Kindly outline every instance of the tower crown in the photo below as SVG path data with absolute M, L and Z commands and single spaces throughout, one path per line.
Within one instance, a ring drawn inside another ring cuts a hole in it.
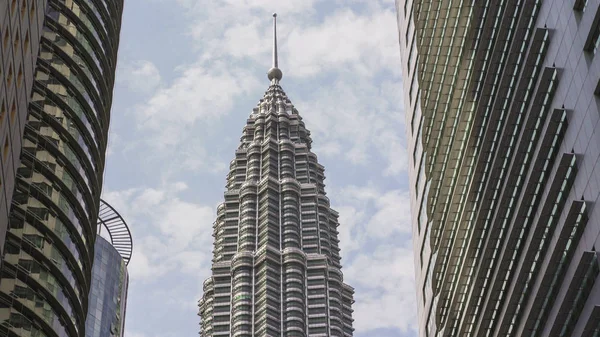
M 212 264 L 213 276 L 203 283 L 204 294 L 199 303 L 199 314 L 201 318 L 201 337 L 213 336 L 215 331 L 241 337 L 252 336 L 286 336 L 291 333 L 298 336 L 352 336 L 352 308 L 354 289 L 343 282 L 338 234 L 339 214 L 332 208 L 325 192 L 325 173 L 311 149 L 311 139 L 309 131 L 279 83 L 283 74 L 278 67 L 276 29 L 276 14 L 273 14 L 273 66 L 267 73 L 271 84 L 248 118 L 226 180 L 225 200 L 217 209 L 217 216 L 213 226 L 214 246 Z M 332 322 L 315 330 L 312 325 L 323 323 L 322 314 L 327 312 Z M 228 316 L 214 314 L 226 305 Z M 320 289 L 316 292 L 307 288 L 307 284 Z M 218 294 L 219 289 L 226 289 L 227 295 Z M 332 298 L 331 302 L 324 302 L 326 298 Z M 325 305 L 317 310 L 312 308 Z

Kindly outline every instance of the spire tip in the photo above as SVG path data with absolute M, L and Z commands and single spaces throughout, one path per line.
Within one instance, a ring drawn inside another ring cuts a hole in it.
M 282 72 L 278 67 L 278 61 L 277 40 L 277 36 L 276 23 L 277 13 L 273 13 L 273 63 L 272 67 L 267 74 L 270 81 L 277 81 L 281 80 L 282 76 Z

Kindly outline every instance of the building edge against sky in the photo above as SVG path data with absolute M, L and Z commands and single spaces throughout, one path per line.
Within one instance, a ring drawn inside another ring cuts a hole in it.
M 276 22 L 274 17 L 274 31 L 273 66 L 267 73 L 271 82 L 264 96 L 249 116 L 227 178 L 225 200 L 218 208 L 214 226 L 214 242 L 212 276 L 203 283 L 204 293 L 199 302 L 199 314 L 201 318 L 200 336 L 353 336 L 352 306 L 354 289 L 343 282 L 338 234 L 338 213 L 331 208 L 325 193 L 324 167 L 318 163 L 316 155 L 311 150 L 311 139 L 302 119 L 279 84 L 283 74 L 277 64 Z
M 597 204 L 600 191 L 600 51 L 600 0 L 543 1 L 539 0 L 476 1 L 396 0 L 406 111 L 406 130 L 410 157 L 409 172 L 420 336 L 596 336 L 600 330 L 600 292 L 598 250 L 600 246 L 600 208 Z
M 127 295 L 129 280 L 127 269 L 133 250 L 133 243 L 130 231 L 122 216 L 111 206 L 101 199 L 101 204 L 98 219 L 98 231 L 107 235 L 96 237 L 92 278 L 92 284 L 90 292 L 88 310 L 86 321 L 86 337 L 102 337 L 106 336 L 123 337 L 124 333 Z
M 102 183 L 122 12 L 123 1 L 93 0 L 15 0 L 2 2 L 0 6 L 0 49 L 2 53 L 0 104 L 0 140 L 3 144 L 2 165 L 2 196 L 4 201 L 0 207 L 0 238 L 6 233 L 0 283 L 0 336 L 81 336 L 84 332 L 92 274 L 93 256 Z M 2 231 L 4 223 L 8 224 L 8 231 Z M 10 214 L 3 211 L 5 205 Z

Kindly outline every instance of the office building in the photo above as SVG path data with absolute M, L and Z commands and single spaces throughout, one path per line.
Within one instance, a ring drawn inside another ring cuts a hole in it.
M 288 98 L 280 85 L 282 73 L 278 67 L 276 35 L 274 22 L 273 66 L 268 72 L 270 86 L 248 119 L 228 175 L 224 202 L 217 208 L 217 218 L 213 227 L 214 244 L 212 274 L 203 284 L 204 294 L 199 302 L 201 321 L 200 336 L 353 336 L 352 319 L 353 288 L 343 282 L 338 235 L 338 213 L 331 208 L 324 187 L 324 167 L 318 163 L 316 155 L 311 150 L 310 134 L 298 112 Z
M 410 158 L 410 181 L 420 336 L 597 336 L 600 330 L 600 293 L 598 249 L 600 245 L 600 208 L 597 204 L 600 191 L 600 54 L 600 0 L 525 0 L 485 1 L 396 0 L 406 108 L 406 129 Z
M 92 284 L 89 296 L 89 302 L 87 315 L 85 337 L 102 337 L 106 336 L 117 337 L 123 337 L 124 333 L 128 279 L 127 266 L 131 258 L 133 247 L 133 243 L 130 231 L 122 216 L 109 204 L 102 200 L 98 218 L 98 227 L 102 234 L 96 237 L 92 275 Z
M 4 8 L 12 13 L 9 17 L 4 12 L 4 20 L 11 20 L 11 28 L 19 20 L 23 44 L 28 40 L 25 30 L 28 26 L 30 47 L 21 47 L 32 53 L 32 45 L 39 45 L 39 51 L 35 53 L 35 70 L 29 75 L 24 68 L 22 78 L 13 58 L 13 82 L 33 80 L 30 97 L 19 100 L 29 104 L 27 114 L 16 113 L 23 121 L 23 134 L 12 150 L 13 159 L 20 152 L 20 163 L 17 168 L 0 277 L 0 336 L 61 336 L 78 337 L 84 335 L 89 292 L 92 281 L 92 266 L 109 121 L 123 1 L 93 0 L 11 0 L 2 2 L 18 9 Z M 15 32 L 11 31 L 10 40 L 13 46 Z M 9 80 L 10 68 L 3 71 Z M 0 29 L 7 24 L 3 21 Z
M 7 228 L 10 208 L 15 185 L 16 172 L 19 166 L 23 135 L 33 83 L 35 67 L 40 46 L 40 40 L 46 1 L 34 0 L 10 1 L 0 1 L 0 143 L 2 147 L 0 163 L 0 251 L 3 251 Z

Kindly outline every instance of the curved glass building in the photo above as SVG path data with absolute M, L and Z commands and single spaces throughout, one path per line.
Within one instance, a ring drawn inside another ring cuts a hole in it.
M 83 336 L 92 274 L 92 266 L 103 173 L 121 17 L 123 2 L 118 0 L 49 0 L 44 5 L 43 16 L 39 17 L 42 29 L 28 114 L 24 129 L 20 162 L 17 174 L 1 270 L 0 291 L 0 336 Z
M 562 337 L 598 336 L 600 332 L 600 262 L 597 251 L 600 247 L 600 69 L 600 2 L 596 0 L 551 1 L 547 0 L 446 0 L 396 0 L 405 92 L 407 137 L 411 159 L 409 166 L 420 336 L 495 337 L 505 336 Z
M 127 265 L 131 257 L 133 245 L 131 234 L 123 218 L 108 204 L 102 200 L 98 220 L 99 231 L 105 230 L 105 237 L 99 235 L 96 239 L 92 275 L 92 284 L 89 296 L 89 301 L 85 337 L 122 337 L 124 332 L 128 279 Z
M 325 192 L 324 167 L 318 163 L 317 157 L 311 150 L 311 137 L 301 117 L 279 84 L 282 74 L 277 65 L 276 43 L 273 68 L 267 73 L 271 83 L 263 97 L 248 119 L 228 175 L 224 202 L 218 207 L 216 220 L 213 226 L 214 245 L 212 276 L 203 283 L 204 294 L 199 302 L 202 337 L 219 336 L 253 337 L 258 336 L 353 336 L 352 308 L 354 289 L 345 283 L 343 279 L 338 234 L 338 213 L 332 209 Z
M 2 147 L 0 158 L 0 251 L 4 251 L 4 243 L 8 224 L 9 212 L 13 195 L 17 170 L 19 166 L 22 140 L 25 122 L 28 115 L 28 108 L 31 98 L 31 92 L 33 85 L 33 77 L 40 45 L 40 35 L 43 28 L 42 24 L 47 1 L 0 1 L 0 143 Z

